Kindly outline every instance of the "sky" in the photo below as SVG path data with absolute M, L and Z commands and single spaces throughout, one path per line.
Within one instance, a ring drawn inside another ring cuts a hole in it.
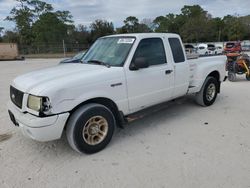
M 75 24 L 79 24 L 88 25 L 92 22 L 97 19 L 105 19 L 113 22 L 115 27 L 120 27 L 123 23 L 124 19 L 129 16 L 135 16 L 141 20 L 145 18 L 153 19 L 158 16 L 165 15 L 170 13 L 179 14 L 181 9 L 185 5 L 193 5 L 197 4 L 201 6 L 204 10 L 208 11 L 214 17 L 222 17 L 229 14 L 234 15 L 236 14 L 242 16 L 250 14 L 249 12 L 250 4 L 250 0 L 181 0 L 172 1 L 162 0 L 43 0 L 46 2 L 51 4 L 57 10 L 68 10 L 72 13 Z M 0 27 L 4 27 L 6 29 L 14 29 L 14 24 L 10 22 L 4 20 L 8 15 L 10 11 L 16 4 L 15 0 L 0 0 Z

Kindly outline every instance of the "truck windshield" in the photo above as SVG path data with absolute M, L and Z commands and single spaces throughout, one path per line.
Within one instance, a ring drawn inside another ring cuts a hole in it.
M 133 44 L 134 44 L 135 38 L 133 37 L 109 37 L 105 38 L 101 38 L 96 41 L 85 55 L 82 60 L 83 63 L 92 63 L 111 66 L 123 66 L 124 63 Z

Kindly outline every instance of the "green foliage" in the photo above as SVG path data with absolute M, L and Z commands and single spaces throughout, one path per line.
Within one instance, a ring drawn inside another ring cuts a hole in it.
M 91 42 L 94 42 L 97 38 L 107 35 L 113 34 L 115 33 L 113 23 L 111 22 L 109 22 L 105 20 L 96 20 L 90 25 L 91 33 Z
M 169 14 L 165 16 L 161 16 L 157 17 L 154 21 L 156 27 L 154 32 L 167 32 L 176 33 L 180 34 L 184 41 L 185 42 L 194 42 L 217 41 L 240 40 L 249 39 L 250 35 L 250 16 L 242 17 L 233 16 L 229 15 L 224 17 L 223 19 L 219 18 L 213 18 L 208 12 L 204 10 L 198 5 L 191 6 L 184 6 L 181 10 L 181 14 L 177 15 L 173 14 Z
M 141 21 L 137 18 L 133 16 L 129 16 L 123 21 L 124 25 L 120 28 L 114 29 L 113 23 L 105 20 L 96 20 L 87 27 L 83 25 L 73 26 L 73 17 L 69 11 L 54 10 L 52 5 L 40 0 L 16 0 L 16 6 L 10 11 L 10 15 L 6 19 L 6 20 L 15 22 L 17 28 L 13 31 L 6 31 L 2 37 L 0 35 L 0 41 L 9 42 L 16 42 L 22 45 L 35 46 L 42 44 L 46 47 L 54 43 L 61 44 L 63 39 L 66 43 L 70 43 L 75 45 L 84 44 L 90 45 L 99 37 L 111 34 L 118 33 L 168 32 L 180 34 L 184 42 L 200 42 L 217 41 L 240 40 L 249 39 L 250 35 L 250 15 L 243 17 L 228 15 L 223 18 L 214 18 L 206 11 L 198 5 L 188 6 L 187 5 L 182 8 L 180 14 L 168 14 L 164 16 L 158 16 L 153 21 L 150 19 L 144 19 Z
M 67 34 L 67 26 L 64 22 L 59 19 L 56 13 L 49 12 L 47 13 L 43 13 L 35 23 L 33 24 L 32 29 L 34 36 L 34 42 L 37 43 L 42 43 L 42 42 L 46 44 L 51 43 L 56 43 L 64 38 L 66 38 Z
M 19 36 L 17 32 L 13 31 L 6 31 L 3 37 L 2 38 L 2 42 L 6 42 L 7 44 L 7 42 L 14 43 L 19 43 Z
M 139 22 L 138 18 L 137 18 L 133 16 L 131 16 L 127 17 L 124 21 L 125 26 L 124 24 L 124 26 L 118 29 L 118 33 L 145 33 L 153 31 L 147 26 L 147 25 L 143 23 L 139 23 Z
M 17 0 L 17 5 L 10 11 L 10 15 L 6 19 L 6 20 L 15 22 L 17 31 L 18 31 L 19 37 L 18 42 L 24 45 L 30 45 L 36 43 L 40 43 L 57 42 L 62 40 L 66 38 L 68 29 L 72 26 L 67 24 L 73 23 L 71 15 L 69 11 L 59 11 L 53 12 L 53 8 L 51 4 L 38 0 Z

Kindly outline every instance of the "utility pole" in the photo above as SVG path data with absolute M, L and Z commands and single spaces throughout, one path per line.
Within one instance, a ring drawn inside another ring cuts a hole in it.
M 63 46 L 64 58 L 66 57 L 66 52 L 64 38 L 63 40 Z
M 218 40 L 219 43 L 221 40 L 221 29 L 219 29 Z

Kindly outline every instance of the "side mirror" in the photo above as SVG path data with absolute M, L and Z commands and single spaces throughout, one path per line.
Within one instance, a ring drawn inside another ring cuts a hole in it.
M 145 58 L 141 57 L 136 57 L 138 58 L 134 58 L 136 59 L 131 63 L 130 70 L 137 70 L 145 68 L 148 68 L 149 66 L 149 65 Z

